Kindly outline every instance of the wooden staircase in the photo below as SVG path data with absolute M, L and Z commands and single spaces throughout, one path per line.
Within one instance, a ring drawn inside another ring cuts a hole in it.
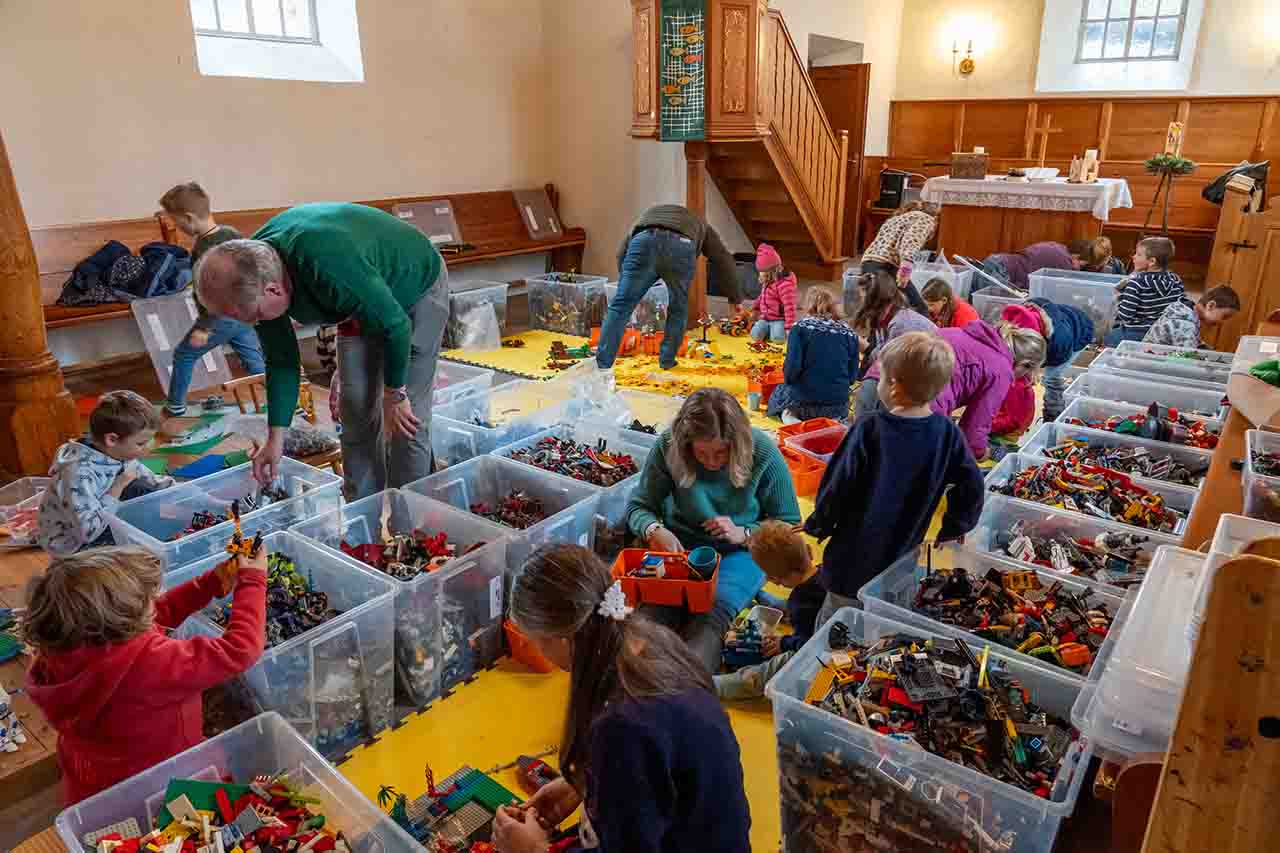
M 705 211 L 701 182 L 693 179 L 695 164 L 702 161 L 752 243 L 768 242 L 776 246 L 786 265 L 801 277 L 839 281 L 846 259 L 840 253 L 848 156 L 848 132 L 832 130 L 801 56 L 779 12 L 768 9 L 767 0 L 708 0 L 705 53 L 707 69 L 706 143 L 685 143 L 691 171 L 689 207 Z M 657 0 L 632 0 L 636 58 L 632 136 L 657 139 L 660 98 L 657 32 L 660 26 Z

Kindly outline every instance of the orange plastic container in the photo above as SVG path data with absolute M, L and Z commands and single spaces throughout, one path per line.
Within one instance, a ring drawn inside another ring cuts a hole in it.
M 811 457 L 802 454 L 785 447 L 779 448 L 786 461 L 797 497 L 806 497 L 815 495 L 825 472 L 826 466 Z
M 645 549 L 623 549 L 613 564 L 612 576 L 620 581 L 629 605 L 648 604 L 677 607 L 684 606 L 690 613 L 701 613 L 710 611 L 714 602 L 718 581 L 719 555 L 716 560 L 715 568 L 709 581 L 691 580 L 685 555 L 655 552 Z M 641 565 L 645 556 L 651 554 L 663 557 L 666 562 L 666 578 L 644 578 L 630 577 L 627 573 Z
M 763 375 L 761 379 L 761 409 L 767 408 L 769 400 L 772 394 L 784 381 L 783 372 L 775 369 Z
M 555 665 L 544 656 L 540 652 L 534 643 L 530 640 L 509 620 L 504 620 L 504 629 L 511 652 L 511 657 L 538 673 L 550 673 L 555 669 Z
M 838 421 L 827 418 L 815 418 L 795 424 L 785 425 L 777 429 L 776 433 L 778 445 L 782 445 L 786 438 L 831 427 L 840 426 Z

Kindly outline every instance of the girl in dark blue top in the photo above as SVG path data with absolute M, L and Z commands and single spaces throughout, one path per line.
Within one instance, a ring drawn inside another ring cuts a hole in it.
M 836 295 L 827 288 L 815 285 L 805 294 L 803 318 L 792 327 L 788 336 L 786 357 L 783 368 L 784 384 L 775 389 L 768 403 L 767 414 L 789 423 L 823 417 L 842 421 L 848 418 L 851 385 L 857 380 L 859 361 L 859 339 L 852 329 L 839 319 Z
M 511 597 L 511 618 L 550 660 L 571 674 L 569 705 L 558 755 L 563 778 L 543 787 L 523 809 L 501 808 L 494 820 L 494 845 L 504 853 L 545 853 L 550 831 L 585 802 L 579 849 L 619 853 L 635 851 L 742 853 L 749 850 L 750 819 L 737 740 L 717 699 L 709 672 L 677 635 L 627 608 L 621 586 L 589 549 L 564 544 L 548 546 L 534 553 L 514 580 Z

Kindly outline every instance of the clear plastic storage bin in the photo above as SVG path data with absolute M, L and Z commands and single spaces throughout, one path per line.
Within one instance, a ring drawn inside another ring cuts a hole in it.
M 1231 373 L 1248 373 L 1253 366 L 1261 362 L 1275 360 L 1280 358 L 1280 337 L 1273 337 L 1250 335 L 1240 337 L 1230 370 Z
M 1253 542 L 1264 539 L 1273 540 L 1280 539 L 1280 525 L 1268 521 L 1231 514 L 1222 514 L 1220 518 L 1210 545 L 1204 573 L 1195 594 L 1195 605 L 1192 625 L 1188 632 L 1188 641 L 1193 645 L 1198 635 L 1211 590 L 1213 579 L 1218 569 L 1231 559 L 1244 553 Z
M 807 704 L 804 699 L 827 651 L 829 630 L 838 621 L 848 626 L 851 641 L 868 644 L 887 634 L 905 634 L 925 640 L 941 635 L 846 607 L 837 612 L 766 686 L 773 707 L 781 780 L 783 849 L 794 851 L 844 849 L 834 838 L 850 829 L 880 840 L 882 849 L 928 849 L 929 840 L 937 839 L 938 848 L 973 853 L 993 849 L 971 827 L 975 821 L 991 839 L 1012 831 L 1014 853 L 1050 853 L 1062 819 L 1072 814 L 1093 752 L 1086 738 L 1074 742 L 1063 761 L 1047 800 Z M 1079 679 L 1031 665 L 993 645 L 989 660 L 1020 680 L 1035 703 L 1067 721 L 1080 688 Z M 901 815 L 913 815 L 909 839 L 897 829 Z M 810 836 L 827 828 L 833 832 L 821 843 Z M 918 828 L 927 820 L 929 827 L 923 839 Z
M 437 467 L 447 467 L 490 452 L 500 447 L 520 440 L 559 422 L 581 416 L 584 408 L 583 402 L 570 397 L 571 390 L 562 385 L 536 380 L 515 380 L 457 400 L 433 410 L 431 438 Z
M 980 290 L 972 294 L 971 304 L 982 320 L 992 325 L 997 324 L 1005 307 L 1012 305 L 1023 305 L 1026 300 L 1022 298 L 1003 295 L 999 289 L 993 287 L 988 290 Z
M 601 489 L 591 485 L 551 474 L 500 456 L 486 454 L 407 485 L 404 490 L 421 494 L 469 513 L 479 502 L 494 507 L 515 490 L 541 502 L 547 518 L 523 530 L 518 530 L 499 525 L 509 535 L 507 563 L 509 575 L 517 570 L 535 548 L 552 543 L 572 543 L 590 547 L 595 512 Z
M 343 541 L 352 546 L 387 543 L 392 535 L 421 531 L 430 536 L 444 531 L 460 554 L 437 570 L 405 581 L 390 577 L 373 568 L 362 566 L 390 583 L 394 592 L 395 666 L 397 679 L 413 705 L 420 708 L 500 657 L 504 593 L 502 580 L 511 530 L 470 513 L 407 490 L 392 489 L 367 497 L 294 527 L 291 532 L 322 545 L 336 555 L 340 555 Z
M 608 280 L 602 276 L 555 273 L 527 279 L 530 320 L 532 328 L 581 337 L 590 337 L 593 328 L 602 325 L 606 305 L 605 286 Z
M 1169 535 L 1180 535 L 1199 495 L 1198 490 L 1192 487 L 1138 477 L 1131 477 L 1133 484 L 1161 496 L 1166 507 L 1178 517 L 1175 526 Z M 1024 453 L 1009 453 L 987 475 L 985 482 L 989 494 L 993 488 L 1006 484 L 1020 472 L 1026 469 L 1052 463 L 1045 458 Z M 1151 532 L 1148 528 L 1124 524 L 1136 531 Z M 1027 499 L 1015 498 L 1013 499 L 1030 503 L 1040 503 Z M 1059 507 L 1059 512 L 1074 512 Z
M 463 347 L 468 329 L 474 330 L 482 322 L 488 322 L 484 314 L 476 315 L 476 311 L 486 305 L 492 305 L 499 336 L 505 333 L 509 284 L 493 282 L 467 282 L 467 290 L 453 290 L 450 294 L 450 314 L 445 337 L 448 347 Z
M 1249 429 L 1246 433 L 1245 467 L 1242 477 L 1244 516 L 1280 524 L 1280 477 L 1261 473 L 1255 466 L 1254 454 L 1280 453 L 1280 434 Z
M 1197 363 L 1184 360 L 1159 358 L 1119 352 L 1108 348 L 1099 354 L 1090 365 L 1090 370 L 1104 370 L 1113 374 L 1146 380 L 1154 380 L 1189 388 L 1201 388 L 1218 391 L 1224 395 L 1230 369 L 1219 365 Z
M 1072 382 L 1064 395 L 1070 402 L 1080 397 L 1129 404 L 1128 412 L 1144 411 L 1154 402 L 1178 409 L 1181 414 L 1206 420 L 1220 420 L 1225 418 L 1228 405 L 1225 393 L 1215 390 L 1182 386 L 1175 380 L 1170 383 L 1133 378 L 1099 370 L 1091 369 Z M 1066 417 L 1065 411 L 1059 420 Z
M 952 265 L 938 261 L 924 262 L 912 261 L 911 270 L 911 281 L 919 291 L 923 290 L 930 280 L 936 277 L 953 278 L 953 293 L 958 297 L 967 299 L 972 290 L 974 271 L 962 264 Z
M 842 425 L 789 436 L 784 440 L 784 446 L 815 459 L 825 465 L 829 463 L 848 431 L 849 427 Z
M 630 389 L 622 389 L 601 404 L 591 401 L 584 417 L 594 420 L 602 420 L 616 427 L 627 429 L 638 420 L 643 426 L 652 427 L 660 434 L 671 425 L 683 404 L 683 399 L 665 395 Z
M 933 633 L 960 638 L 972 645 L 982 645 L 989 641 L 954 625 L 950 625 L 933 619 L 915 609 L 916 592 L 931 568 L 920 563 L 915 553 L 910 553 L 860 589 L 858 596 L 867 612 L 910 625 L 919 626 Z M 1069 592 L 1087 595 L 1094 606 L 1103 605 L 1113 620 L 1125 602 L 1125 596 L 1114 589 L 1083 579 L 1037 571 L 1045 588 L 1060 582 Z M 988 553 L 980 554 L 951 548 L 947 567 L 934 562 L 934 568 L 965 569 L 971 576 L 980 579 L 993 569 L 1003 572 L 1019 572 L 1028 570 L 1023 564 Z M 1032 657 L 992 642 L 992 647 L 1031 665 L 1083 681 L 1085 677 L 1048 661 Z M 1099 659 L 1095 654 L 1093 668 L 1099 665 Z
M 1123 341 L 1115 348 L 1118 352 L 1128 354 L 1139 354 L 1148 356 L 1181 361 L 1188 361 L 1195 364 L 1221 366 L 1229 369 L 1234 359 L 1234 353 L 1223 352 L 1200 349 L 1190 350 L 1185 348 L 1137 341 Z
M 55 820 L 57 832 L 68 852 L 94 849 L 83 845 L 84 837 L 105 827 L 132 819 L 143 833 L 148 832 L 165 805 L 164 795 L 171 778 L 221 781 L 225 776 L 237 783 L 247 784 L 257 775 L 271 776 L 284 771 L 306 796 L 320 800 L 309 808 L 326 817 L 326 826 L 342 832 L 353 850 L 380 853 L 419 853 L 423 849 L 385 813 L 363 796 L 337 769 L 314 750 L 278 713 L 263 713 L 62 811 Z
M 493 451 L 494 455 L 511 458 L 512 454 L 520 449 L 533 447 L 545 438 L 570 439 L 594 448 L 602 439 L 609 452 L 631 455 L 637 468 L 637 473 L 605 489 L 606 492 L 612 492 L 633 481 L 638 481 L 649 452 L 657 442 L 657 437 L 629 430 L 622 430 L 597 422 L 586 421 L 578 424 L 560 424 Z M 555 476 L 578 481 L 569 475 L 553 474 Z M 522 465 L 527 464 L 516 460 L 512 460 Z M 539 470 L 534 466 L 527 466 Z
M 1054 303 L 1068 305 L 1081 309 L 1091 317 L 1095 328 L 1095 341 L 1100 344 L 1112 327 L 1118 295 L 1116 285 L 1128 276 L 1069 270 L 1042 269 L 1029 274 L 1029 289 L 1031 297 L 1043 297 Z
M 1190 662 L 1190 652 L 1186 639 L 1197 588 L 1205 571 L 1205 555 L 1175 547 L 1160 547 L 1157 552 L 1146 582 L 1130 599 L 1129 609 L 1122 623 L 1114 626 L 1099 654 L 1099 660 L 1072 710 L 1072 722 L 1095 744 L 1100 755 L 1113 761 L 1148 752 L 1165 752 L 1179 708 Z
M 1212 452 L 1192 447 L 1171 444 L 1150 439 L 1072 425 L 1060 422 L 1044 423 L 1025 440 L 1020 449 L 1024 453 L 1045 457 L 1046 450 L 1069 441 L 1084 441 L 1091 447 L 1116 448 L 1128 450 L 1142 448 L 1153 457 L 1170 457 L 1175 464 L 1183 467 L 1195 477 L 1197 489 L 1212 460 Z
M 394 584 L 387 576 L 292 532 L 276 532 L 264 538 L 264 553 L 284 553 L 317 591 L 327 594 L 329 607 L 342 611 L 341 615 L 264 651 L 259 661 L 239 678 L 256 709 L 279 712 L 326 757 L 339 757 L 386 729 L 392 721 L 394 692 L 393 671 Z M 166 591 L 212 570 L 228 557 L 223 553 L 167 574 L 164 581 Z M 224 633 L 205 610 L 187 619 L 178 630 L 179 637 L 220 636 Z M 231 604 L 233 594 L 215 600 L 217 604 Z
M 52 479 L 47 477 L 24 477 L 0 489 L 0 523 L 7 521 L 17 510 L 38 507 L 39 500 L 43 495 Z
M 1095 541 L 1099 535 L 1120 533 L 1128 536 L 1136 533 L 1146 538 L 1139 554 L 1150 560 L 1158 546 L 1181 544 L 1176 536 L 1140 530 L 1104 519 L 1049 508 L 1039 504 L 1016 500 L 1002 495 L 987 494 L 977 526 L 965 539 L 964 548 L 971 551 L 992 553 L 1012 559 L 1001 544 L 1012 526 L 1018 521 L 1039 536 L 1065 534 L 1075 540 Z M 1049 567 L 1029 562 L 1023 563 L 1040 571 L 1054 573 L 1064 577 L 1074 577 L 1070 572 L 1060 572 Z
M 482 368 L 442 359 L 438 361 L 433 389 L 433 411 L 458 399 L 487 390 L 492 386 L 494 370 Z
M 640 329 L 648 327 L 659 332 L 664 331 L 670 299 L 669 290 L 666 284 L 660 283 L 652 286 L 635 308 L 627 324 Z M 618 290 L 618 283 L 612 282 L 605 286 L 606 307 L 611 304 Z
M 193 514 L 202 511 L 227 514 L 232 501 L 259 494 L 259 486 L 253 475 L 251 462 L 122 503 L 109 521 L 116 544 L 141 546 L 159 555 L 167 572 L 213 554 L 225 557 L 224 547 L 232 536 L 234 524 L 228 521 L 170 542 L 191 525 Z M 242 511 L 242 529 L 246 537 L 285 529 L 312 516 L 337 508 L 342 502 L 342 478 L 330 471 L 319 470 L 293 459 L 283 458 L 278 467 L 277 484 L 290 495 L 289 499 L 249 512 Z

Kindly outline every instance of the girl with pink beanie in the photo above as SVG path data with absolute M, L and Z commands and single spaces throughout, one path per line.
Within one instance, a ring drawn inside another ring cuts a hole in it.
M 773 246 L 762 242 L 757 249 L 756 265 L 761 291 L 754 307 L 758 317 L 749 334 L 755 340 L 785 341 L 796 319 L 797 280 L 795 275 L 783 267 L 781 257 Z

